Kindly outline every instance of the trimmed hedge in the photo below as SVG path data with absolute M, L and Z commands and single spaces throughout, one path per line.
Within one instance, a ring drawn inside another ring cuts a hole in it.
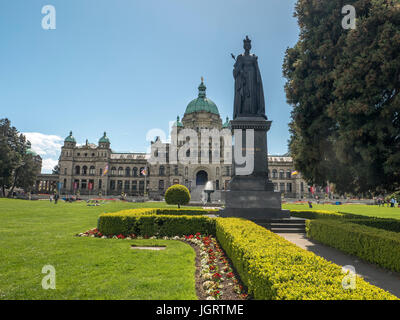
M 203 234 L 215 234 L 215 219 L 209 217 L 194 215 L 190 216 L 186 215 L 156 215 L 157 209 L 136 209 L 132 210 L 112 213 L 101 214 L 98 221 L 98 230 L 105 235 L 115 235 L 120 234 L 125 235 L 134 234 L 142 236 L 180 236 L 199 232 Z
M 360 222 L 365 223 L 365 221 L 344 221 L 329 219 L 331 220 L 306 220 L 306 228 L 307 236 L 320 242 L 350 254 L 354 255 L 363 259 L 394 271 L 400 272 L 400 234 L 395 232 L 388 231 L 370 227 L 365 225 L 357 224 Z
M 271 299 L 275 300 L 288 299 L 300 300 L 307 299 L 316 299 L 320 300 L 333 299 L 396 299 L 396 297 L 385 291 L 370 284 L 357 276 L 356 289 L 345 290 L 342 286 L 344 275 L 341 271 L 341 267 L 298 247 L 281 237 L 250 221 L 236 218 L 217 218 L 216 231 L 217 238 L 222 247 L 230 258 L 241 278 L 255 299 Z
M 371 217 L 340 212 L 317 210 L 291 210 L 291 216 L 296 217 L 307 219 L 334 219 L 345 220 L 357 224 L 364 225 L 375 228 L 396 232 L 400 232 L 400 219 L 391 219 L 375 217 Z
M 178 184 L 177 184 L 170 186 L 166 191 L 164 197 L 167 204 L 177 204 L 179 209 L 181 205 L 189 204 L 191 197 L 189 190 L 186 186 Z

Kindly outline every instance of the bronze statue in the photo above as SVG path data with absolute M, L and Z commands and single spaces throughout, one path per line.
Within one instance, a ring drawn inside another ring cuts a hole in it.
M 258 65 L 258 58 L 255 54 L 250 54 L 251 45 L 251 41 L 246 35 L 246 39 L 243 40 L 245 50 L 244 54 L 240 54 L 237 58 L 232 54 L 232 56 L 236 61 L 234 66 L 233 75 L 235 79 L 234 111 L 233 118 L 234 120 L 238 117 L 262 117 L 266 119 L 265 110 L 265 104 L 262 81 Z

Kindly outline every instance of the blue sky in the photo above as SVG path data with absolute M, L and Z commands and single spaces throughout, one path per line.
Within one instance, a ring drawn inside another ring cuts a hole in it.
M 222 118 L 232 117 L 234 80 L 232 75 L 233 63 L 230 53 L 238 54 L 243 52 L 243 39 L 247 34 L 252 39 L 253 51 L 258 57 L 265 93 L 267 117 L 274 122 L 268 136 L 269 154 L 287 153 L 288 125 L 291 107 L 286 104 L 282 66 L 285 50 L 296 43 L 299 31 L 296 20 L 293 16 L 295 0 L 148 0 L 144 1 L 128 0 L 0 0 L 0 36 L 2 43 L 0 54 L 0 118 L 7 117 L 22 132 L 27 132 L 35 147 L 46 160 L 45 171 L 56 162 L 61 143 L 71 129 L 79 144 L 87 140 L 96 143 L 105 130 L 111 141 L 113 150 L 144 152 L 148 147 L 145 134 L 151 129 L 158 128 L 168 132 L 169 121 L 175 121 L 177 114 L 182 117 L 188 103 L 197 96 L 197 88 L 203 75 L 207 88 L 207 96 L 217 104 Z M 51 4 L 56 8 L 56 30 L 42 30 L 42 6 Z

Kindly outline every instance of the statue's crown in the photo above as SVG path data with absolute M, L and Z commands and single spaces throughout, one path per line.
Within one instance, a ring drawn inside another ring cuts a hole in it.
M 248 37 L 247 35 L 246 38 L 243 40 L 244 44 L 251 44 L 251 41 Z

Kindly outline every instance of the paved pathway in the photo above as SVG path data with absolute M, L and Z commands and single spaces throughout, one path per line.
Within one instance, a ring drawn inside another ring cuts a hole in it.
M 366 281 L 391 293 L 400 298 L 400 274 L 398 273 L 389 271 L 372 264 L 364 261 L 357 257 L 346 254 L 334 248 L 329 247 L 307 238 L 305 234 L 301 234 L 295 233 L 289 234 L 277 233 L 281 236 L 302 248 L 312 252 L 340 266 L 351 265 L 355 267 L 356 273 L 363 277 Z

